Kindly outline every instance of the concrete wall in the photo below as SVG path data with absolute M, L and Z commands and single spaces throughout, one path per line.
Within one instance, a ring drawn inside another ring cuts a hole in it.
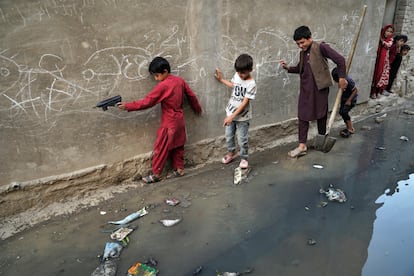
M 300 25 L 310 25 L 315 41 L 325 41 L 346 56 L 350 49 L 363 4 L 368 4 L 368 9 L 350 73 L 361 88 L 360 102 L 367 101 L 376 52 L 377 41 L 382 22 L 386 1 L 372 0 L 323 1 L 307 0 L 216 1 L 166 0 L 143 1 L 137 0 L 40 0 L 36 1 L 18 0 L 1 0 L 0 5 L 0 137 L 2 144 L 0 151 L 0 187 L 4 192 L 22 188 L 14 182 L 45 183 L 36 179 L 53 176 L 52 185 L 60 175 L 72 181 L 86 169 L 96 167 L 99 172 L 113 166 L 117 172 L 125 173 L 116 180 L 109 181 L 107 186 L 137 173 L 142 173 L 149 168 L 149 158 L 160 117 L 159 107 L 140 112 L 129 113 L 114 109 L 106 111 L 92 108 L 99 100 L 119 94 L 127 101 L 144 97 L 156 83 L 147 73 L 148 63 L 156 56 L 164 56 L 170 61 L 173 73 L 185 78 L 201 100 L 205 112 L 202 118 L 195 117 L 187 107 L 186 114 L 188 137 L 187 164 L 197 164 L 218 158 L 224 149 L 222 122 L 229 92 L 213 78 L 215 67 L 221 67 L 226 78 L 232 78 L 234 58 L 247 51 L 255 60 L 254 76 L 258 84 L 257 100 L 253 102 L 254 118 L 251 125 L 253 131 L 262 129 L 267 137 L 252 140 L 252 148 L 261 146 L 283 136 L 294 134 L 298 88 L 298 76 L 287 74 L 278 67 L 278 60 L 283 58 L 294 64 L 298 61 L 299 50 L 292 39 L 293 30 Z M 281 132 L 265 131 L 275 125 Z M 97 182 L 102 175 L 98 174 L 92 179 Z M 286 124 L 292 126 L 287 132 Z

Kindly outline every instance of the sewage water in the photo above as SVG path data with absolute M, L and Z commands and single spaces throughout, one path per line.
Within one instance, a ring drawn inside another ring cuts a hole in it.
M 368 258 L 363 268 L 362 275 L 366 276 L 375 275 L 414 275 L 414 264 L 412 255 L 412 251 L 414 247 L 414 216 L 412 215 L 414 211 L 414 174 L 410 174 L 408 179 L 399 181 L 394 191 L 387 189 L 376 201 L 377 204 L 382 204 L 382 207 L 377 210 L 376 214 L 377 218 L 374 223 L 373 235 L 368 248 Z

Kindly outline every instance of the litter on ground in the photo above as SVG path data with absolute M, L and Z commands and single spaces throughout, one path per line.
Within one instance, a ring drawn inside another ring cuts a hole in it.
M 111 239 L 121 241 L 125 239 L 134 229 L 125 227 L 121 227 L 110 235 Z
M 403 141 L 409 141 L 409 138 L 406 136 L 401 136 L 399 139 Z
M 180 219 L 162 219 L 164 220 L 160 220 L 160 221 L 164 226 L 169 227 L 173 226 L 177 224 L 182 220 Z
M 414 115 L 414 111 L 412 110 L 404 110 L 403 112 L 406 114 L 410 115 Z
M 165 203 L 170 206 L 175 206 L 179 204 L 180 202 L 181 201 L 175 198 L 168 198 L 170 199 L 165 199 Z
M 250 167 L 245 169 L 238 167 L 234 169 L 234 185 L 237 185 L 241 183 L 242 181 L 247 179 L 248 175 L 251 170 L 251 168 Z
M 138 262 L 136 263 L 128 269 L 128 276 L 153 276 L 157 275 L 158 271 L 154 268 L 148 265 Z
M 124 219 L 116 221 L 109 221 L 107 222 L 111 224 L 115 224 L 122 225 L 127 224 L 132 221 L 147 214 L 148 214 L 148 212 L 144 206 L 142 209 L 138 210 L 138 211 L 131 214 L 124 218 Z
M 322 194 L 325 194 L 329 201 L 337 201 L 341 203 L 346 202 L 347 199 L 345 193 L 340 189 L 331 187 L 326 190 L 325 190 L 321 188 L 319 192 Z

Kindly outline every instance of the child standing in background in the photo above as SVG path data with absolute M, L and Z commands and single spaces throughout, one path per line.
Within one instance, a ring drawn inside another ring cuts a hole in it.
M 351 118 L 349 115 L 349 111 L 356 106 L 358 89 L 353 79 L 346 75 L 347 84 L 348 83 L 342 94 L 340 107 L 339 112 L 342 118 L 346 125 L 346 128 L 341 131 L 340 134 L 343 138 L 348 138 L 350 135 L 356 133 L 352 123 Z M 332 77 L 335 82 L 339 82 L 339 78 L 337 68 L 334 68 L 331 73 Z
M 410 48 L 409 46 L 405 44 L 408 40 L 408 37 L 405 35 L 396 35 L 394 38 L 394 43 L 390 50 L 390 63 L 391 61 L 390 68 L 389 81 L 385 92 L 383 93 L 386 95 L 389 93 L 393 93 L 392 88 L 395 79 L 399 70 L 400 64 L 401 66 L 402 58 L 403 56 L 407 55 Z
M 387 25 L 382 28 L 379 42 L 377 50 L 377 55 L 374 72 L 373 81 L 372 81 L 370 97 L 371 99 L 375 99 L 379 97 L 387 87 L 389 79 L 390 65 L 389 55 L 390 49 L 393 44 L 393 40 L 394 28 L 392 25 Z
M 196 96 L 189 86 L 182 78 L 170 74 L 170 65 L 167 60 L 161 57 L 156 57 L 151 62 L 149 66 L 149 71 L 159 83 L 154 88 L 145 98 L 140 100 L 126 103 L 122 102 L 117 105 L 120 109 L 130 111 L 143 110 L 154 106 L 159 103 L 161 104 L 162 115 L 161 120 L 161 124 L 158 130 L 153 152 L 152 163 L 152 174 L 142 178 L 143 182 L 148 183 L 152 183 L 160 181 L 161 174 L 168 158 L 171 156 L 174 176 L 180 176 L 184 175 L 184 145 L 186 141 L 186 131 L 184 117 L 183 106 L 184 98 L 187 97 L 189 103 L 194 112 L 199 115 L 202 113 L 202 108 Z
M 226 117 L 223 124 L 225 127 L 226 147 L 228 152 L 222 159 L 222 164 L 227 164 L 231 162 L 240 155 L 241 159 L 239 166 L 240 168 L 244 169 L 248 168 L 248 133 L 250 121 L 252 117 L 252 111 L 250 101 L 255 99 L 256 93 L 256 83 L 251 74 L 253 67 L 253 60 L 251 56 L 247 54 L 242 54 L 236 59 L 234 67 L 236 72 L 230 81 L 223 79 L 222 73 L 219 68 L 216 69 L 215 76 L 217 80 L 233 90 L 226 108 Z M 240 148 L 240 154 L 236 153 L 235 136 L 237 132 L 238 144 Z

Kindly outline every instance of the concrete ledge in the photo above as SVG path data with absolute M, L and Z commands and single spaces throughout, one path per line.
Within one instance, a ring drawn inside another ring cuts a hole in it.
M 130 181 L 150 171 L 151 153 L 147 153 L 113 164 L 103 164 L 70 173 L 43 178 L 25 182 L 13 182 L 0 190 L 0 218 L 14 215 L 32 208 L 41 208 L 57 202 L 63 203 L 77 197 L 81 197 L 88 194 L 92 191 L 96 191 L 110 187 L 121 185 L 124 181 Z M 293 118 L 282 122 L 251 128 L 249 134 L 250 153 L 267 150 L 285 144 L 297 142 L 297 119 Z M 191 145 L 186 146 L 186 154 L 185 159 L 186 169 L 196 169 L 220 160 L 225 151 L 225 136 L 220 136 L 213 139 L 207 139 Z M 360 120 L 387 109 L 400 106 L 406 99 L 393 95 L 376 100 L 370 100 L 357 106 L 352 112 L 353 121 Z M 311 125 L 308 137 L 310 141 L 316 134 L 316 127 Z M 342 127 L 343 123 L 339 115 L 337 116 L 333 128 Z

